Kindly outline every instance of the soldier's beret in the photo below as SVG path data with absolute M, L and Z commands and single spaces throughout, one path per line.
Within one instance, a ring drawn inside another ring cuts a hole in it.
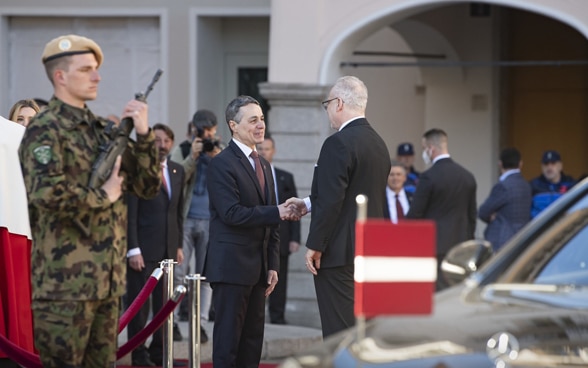
M 97 43 L 90 39 L 82 36 L 70 34 L 71 35 L 62 35 L 48 42 L 46 45 L 42 55 L 42 59 L 43 63 L 62 57 L 72 55 L 88 53 L 94 53 L 99 67 L 103 60 L 103 54 L 101 49 Z

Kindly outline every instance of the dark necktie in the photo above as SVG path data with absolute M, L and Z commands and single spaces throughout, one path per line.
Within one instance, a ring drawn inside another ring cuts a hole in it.
M 400 220 L 405 218 L 402 206 L 399 200 L 399 196 L 397 193 L 395 196 L 396 209 L 397 215 L 397 219 Z
M 261 191 L 265 194 L 265 182 L 263 168 L 262 168 L 258 153 L 255 151 L 251 151 L 253 152 L 249 155 L 253 158 L 255 165 L 255 170 L 257 178 L 261 187 Z

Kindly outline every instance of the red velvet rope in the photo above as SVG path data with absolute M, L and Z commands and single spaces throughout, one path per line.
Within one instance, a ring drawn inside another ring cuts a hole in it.
M 150 295 L 157 284 L 162 274 L 160 267 L 154 270 L 144 286 L 133 302 L 120 318 L 119 323 L 118 333 L 120 334 L 128 324 L 141 308 Z
M 26 368 L 43 368 L 39 356 L 29 352 L 28 351 L 13 343 L 4 336 L 0 334 L 0 349 L 14 361 L 20 365 Z
M 183 298 L 185 294 L 185 289 L 184 292 L 180 293 L 176 301 L 175 298 L 169 299 L 159 312 L 153 317 L 149 324 L 118 349 L 117 354 L 117 361 L 136 348 L 141 344 L 160 327 L 168 316 L 173 311 Z
M 121 347 L 117 352 L 117 356 L 123 357 L 147 339 L 158 327 L 162 325 L 167 316 L 174 310 L 177 305 L 183 298 L 185 294 L 181 293 L 177 302 L 171 299 L 168 302 L 149 324 L 138 334 Z M 39 356 L 28 351 L 13 343 L 4 336 L 0 334 L 0 349 L 12 360 L 23 367 L 28 368 L 43 368 Z M 153 271 L 153 272 L 137 297 L 124 313 L 119 320 L 119 333 L 124 329 L 140 309 L 154 289 L 162 274 L 161 269 L 159 268 Z M 153 325 L 155 318 L 159 318 L 156 326 L 149 331 L 146 329 Z M 133 348 L 121 354 L 121 349 L 128 346 Z M 144 338 L 137 342 L 137 337 Z

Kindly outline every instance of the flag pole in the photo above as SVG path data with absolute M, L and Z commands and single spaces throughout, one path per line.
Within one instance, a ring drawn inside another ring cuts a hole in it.
M 367 218 L 367 204 L 368 200 L 367 196 L 361 194 L 356 196 L 357 212 L 356 223 L 362 224 L 366 222 Z M 365 315 L 362 310 L 362 313 L 358 314 L 356 323 L 357 341 L 359 347 L 365 338 L 366 332 L 366 320 Z M 361 237 L 361 241 L 363 241 L 363 237 Z M 356 248 L 357 250 L 357 243 Z

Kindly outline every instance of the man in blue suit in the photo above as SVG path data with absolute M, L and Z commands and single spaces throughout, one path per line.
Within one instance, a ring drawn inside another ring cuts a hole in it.
M 480 219 L 488 224 L 484 234 L 486 240 L 491 243 L 494 251 L 498 250 L 520 229 L 530 220 L 530 210 L 532 201 L 531 188 L 529 184 L 520 173 L 520 169 L 522 165 L 520 152 L 515 148 L 507 148 L 501 151 L 499 165 L 500 165 L 501 175 L 498 183 L 494 185 L 489 196 L 480 207 L 478 214 Z
M 258 101 L 249 96 L 239 96 L 229 103 L 226 110 L 226 120 L 233 137 L 227 147 L 210 161 L 207 173 L 207 182 L 210 204 L 210 238 L 203 272 L 213 290 L 213 303 L 215 307 L 215 321 L 213 331 L 213 364 L 215 368 L 236 367 L 257 367 L 260 363 L 264 334 L 265 298 L 271 294 L 278 282 L 279 262 L 279 225 L 281 219 L 288 219 L 292 211 L 284 205 L 277 206 L 274 182 L 270 164 L 256 153 L 256 144 L 263 143 L 265 132 L 264 116 Z

